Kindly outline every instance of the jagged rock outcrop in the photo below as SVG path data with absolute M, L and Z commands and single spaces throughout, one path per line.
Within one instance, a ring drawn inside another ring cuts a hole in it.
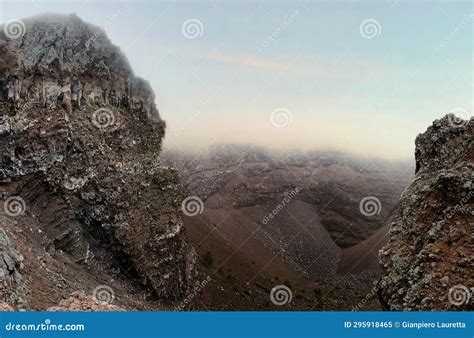
M 86 295 L 83 293 L 77 291 L 73 292 L 69 298 L 61 300 L 59 305 L 48 308 L 47 311 L 55 312 L 70 311 L 78 311 L 82 312 L 91 311 L 124 311 L 124 309 L 112 304 L 109 304 L 105 302 L 101 302 L 94 297 Z
M 184 192 L 175 171 L 161 166 L 159 156 L 165 126 L 154 103 L 154 94 L 148 83 L 134 75 L 127 60 L 118 47 L 113 45 L 101 29 L 85 23 L 77 16 L 49 15 L 24 20 L 24 34 L 13 38 L 6 35 L 2 26 L 0 34 L 0 191 L 4 201 L 5 218 L 1 221 L 17 229 L 29 231 L 34 227 L 38 228 L 38 240 L 48 252 L 54 250 L 66 253 L 71 260 L 85 266 L 92 272 L 102 270 L 120 271 L 121 275 L 130 276 L 152 290 L 160 303 L 172 303 L 181 300 L 193 286 L 196 275 L 194 251 L 187 244 L 180 208 Z
M 59 304 L 48 308 L 46 311 L 54 312 L 75 311 L 83 312 L 104 311 L 125 311 L 124 309 L 118 306 L 105 302 L 101 302 L 93 296 L 86 295 L 83 293 L 78 291 L 74 291 L 67 299 L 62 299 Z M 16 311 L 13 307 L 6 302 L 0 300 L 0 312 L 7 312 Z
M 416 175 L 413 182 L 402 195 L 400 202 L 400 214 L 391 226 L 389 243 L 380 251 L 381 263 L 384 271 L 379 296 L 386 309 L 393 310 L 463 310 L 474 309 L 474 229 L 474 150 L 473 146 L 474 120 L 462 121 L 450 114 L 434 122 L 424 134 L 420 134 L 416 140 Z
M 23 288 L 23 281 L 20 272 L 23 266 L 24 257 L 15 249 L 6 233 L 5 233 L 4 229 L 0 228 L 0 298 L 14 304 L 20 302 L 16 292 L 17 288 Z

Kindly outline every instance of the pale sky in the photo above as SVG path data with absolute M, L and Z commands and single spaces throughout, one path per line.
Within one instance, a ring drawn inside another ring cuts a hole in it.
M 35 1 L 0 1 L 0 22 L 47 12 L 77 13 L 83 20 L 104 28 L 110 39 L 124 51 L 136 73 L 150 82 L 157 96 L 156 102 L 162 117 L 168 124 L 165 147 L 201 150 L 215 143 L 251 143 L 277 149 L 336 149 L 363 155 L 399 159 L 413 156 L 415 135 L 426 130 L 433 120 L 455 110 L 463 118 L 471 117 L 473 109 L 473 55 L 472 50 L 474 13 L 471 1 L 423 2 L 419 1 L 335 2 L 300 1 L 174 1 Z

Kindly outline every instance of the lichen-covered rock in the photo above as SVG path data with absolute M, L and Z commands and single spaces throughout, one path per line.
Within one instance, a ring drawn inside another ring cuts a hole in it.
M 196 273 L 193 251 L 187 244 L 180 207 L 184 192 L 175 172 L 161 165 L 159 155 L 165 126 L 154 103 L 155 98 L 149 84 L 134 75 L 125 57 L 98 28 L 85 23 L 76 16 L 48 15 L 24 20 L 26 30 L 23 36 L 13 39 L 0 32 L 0 170 L 1 194 L 6 204 L 8 197 L 20 197 L 25 209 L 20 216 L 13 217 L 15 222 L 22 222 L 20 217 L 31 218 L 40 223 L 42 232 L 50 241 L 44 245 L 69 254 L 73 261 L 87 265 L 92 269 L 119 269 L 122 275 L 130 276 L 154 291 L 160 302 L 171 303 L 183 298 L 192 287 Z
M 452 115 L 448 115 L 434 122 L 425 133 L 418 136 L 416 140 L 416 175 L 413 182 L 402 195 L 400 202 L 400 214 L 391 226 L 389 243 L 379 252 L 383 269 L 382 288 L 379 292 L 380 298 L 386 309 L 395 310 L 461 310 L 474 309 L 474 221 L 474 152 L 473 143 L 474 120 L 460 121 Z
M 0 298 L 5 299 L 12 303 L 16 303 L 18 299 L 16 292 L 17 288 L 23 285 L 22 277 L 20 271 L 23 265 L 23 256 L 15 249 L 6 233 L 4 229 L 0 228 Z

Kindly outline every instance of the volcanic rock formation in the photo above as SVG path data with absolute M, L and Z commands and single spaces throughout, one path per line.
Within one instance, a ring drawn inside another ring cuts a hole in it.
M 416 175 L 412 184 L 406 189 L 401 198 L 399 215 L 391 225 L 389 242 L 380 252 L 381 263 L 384 270 L 379 296 L 386 309 L 395 310 L 461 310 L 474 309 L 472 292 L 474 285 L 474 210 L 473 206 L 474 188 L 474 150 L 473 146 L 474 122 L 461 120 L 450 114 L 434 122 L 424 134 L 420 134 L 416 140 Z
M 88 296 L 80 292 L 73 292 L 69 298 L 60 301 L 59 305 L 48 308 L 47 311 L 55 312 L 64 311 L 115 311 L 123 311 L 125 310 L 117 306 L 108 304 L 105 302 L 100 302 L 96 297 Z
M 0 250 L 1 254 L 0 263 L 0 295 L 2 300 L 7 300 L 11 302 L 19 303 L 15 292 L 18 287 L 23 287 L 22 278 L 20 272 L 23 266 L 23 257 L 13 246 L 9 238 L 3 229 L 0 227 Z
M 183 299 L 192 288 L 196 275 L 194 250 L 187 245 L 180 208 L 183 197 L 183 189 L 175 171 L 162 166 L 158 157 L 165 127 L 154 102 L 154 94 L 148 83 L 134 75 L 127 60 L 118 47 L 113 45 L 101 29 L 85 23 L 77 16 L 49 15 L 24 20 L 25 33 L 17 38 L 6 36 L 2 27 L 0 39 L 0 193 L 5 202 L 1 226 L 14 234 L 21 247 L 38 249 L 38 254 L 25 259 L 24 264 L 31 267 L 40 255 L 44 261 L 50 260 L 53 252 L 65 254 L 65 259 L 79 265 L 91 275 L 102 272 L 129 276 L 151 291 L 160 303 L 172 303 Z

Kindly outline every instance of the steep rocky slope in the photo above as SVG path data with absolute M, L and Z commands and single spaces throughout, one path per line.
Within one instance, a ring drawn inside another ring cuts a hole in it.
M 39 308 L 54 304 L 78 289 L 89 293 L 92 285 L 105 284 L 126 295 L 122 300 L 137 291 L 137 299 L 154 298 L 156 306 L 178 303 L 192 290 L 196 276 L 194 251 L 187 244 L 181 213 L 181 203 L 184 191 L 175 172 L 161 165 L 158 157 L 165 127 L 154 102 L 154 94 L 147 82 L 135 76 L 122 52 L 111 43 L 102 30 L 86 23 L 76 16 L 49 15 L 24 20 L 24 35 L 8 36 L 2 26 L 0 37 L 0 193 L 4 202 L 1 212 L 1 226 L 9 235 L 17 250 L 23 255 L 24 285 L 30 291 L 20 292 L 13 286 L 10 293 L 16 303 L 26 307 Z M 139 302 L 132 307 L 144 307 Z
M 412 184 L 406 189 L 401 198 L 399 214 L 391 226 L 389 243 L 381 250 L 380 257 L 384 272 L 381 282 L 383 286 L 379 291 L 380 300 L 388 310 L 473 310 L 474 270 L 474 147 L 474 120 L 462 121 L 452 115 L 448 115 L 434 122 L 425 133 L 418 136 L 416 140 L 416 175 Z

